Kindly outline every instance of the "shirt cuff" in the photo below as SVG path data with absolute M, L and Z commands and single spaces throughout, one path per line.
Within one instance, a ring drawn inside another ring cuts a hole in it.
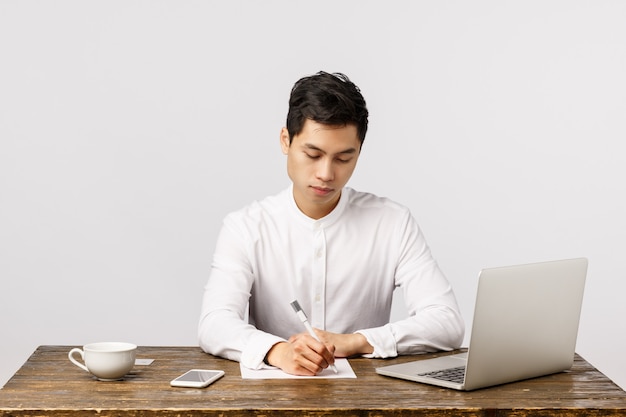
M 243 366 L 250 369 L 261 369 L 269 367 L 264 361 L 265 358 L 270 349 L 277 343 L 286 341 L 285 339 L 263 332 L 259 332 L 250 337 L 248 344 L 243 350 L 240 361 Z
M 363 335 L 369 343 L 374 349 L 373 353 L 362 355 L 363 357 L 370 358 L 382 358 L 397 357 L 397 350 L 394 336 L 389 325 L 386 325 L 378 328 L 372 329 L 359 330 L 355 332 Z

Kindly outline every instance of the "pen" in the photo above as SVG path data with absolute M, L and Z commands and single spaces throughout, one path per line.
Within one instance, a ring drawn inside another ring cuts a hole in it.
M 304 325 L 308 332 L 313 338 L 319 342 L 321 342 L 314 330 L 311 326 L 306 315 L 299 304 L 297 300 L 294 300 L 291 304 L 297 315 Z M 335 373 L 338 373 L 337 369 L 334 364 L 331 364 L 330 367 Z

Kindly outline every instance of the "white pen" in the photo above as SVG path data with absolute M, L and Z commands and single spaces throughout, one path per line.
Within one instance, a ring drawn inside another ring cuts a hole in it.
M 297 300 L 294 300 L 291 304 L 297 315 L 304 325 L 308 332 L 313 338 L 319 342 L 321 342 L 314 330 L 310 324 L 306 315 L 299 304 Z M 330 367 L 336 374 L 338 371 L 334 364 L 331 364 Z

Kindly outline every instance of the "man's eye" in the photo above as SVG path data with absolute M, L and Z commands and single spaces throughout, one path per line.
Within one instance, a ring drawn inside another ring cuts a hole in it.
M 306 156 L 311 159 L 316 159 L 320 158 L 320 155 L 316 155 L 307 153 L 305 151 Z

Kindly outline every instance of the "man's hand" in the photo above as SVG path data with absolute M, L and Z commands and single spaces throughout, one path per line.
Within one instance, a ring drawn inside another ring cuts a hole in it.
M 334 353 L 335 357 L 350 357 L 352 356 L 373 353 L 374 349 L 367 341 L 367 339 L 361 333 L 345 334 L 341 334 L 333 333 L 318 329 L 315 329 L 316 334 L 323 343 L 327 345 L 331 345 L 335 347 Z
M 282 342 L 275 345 L 271 348 L 266 357 L 267 363 L 277 367 L 290 374 L 311 376 L 317 374 L 334 362 L 334 357 L 348 357 L 365 354 L 372 353 L 374 349 L 363 335 L 358 333 L 348 334 L 340 334 L 314 329 L 321 342 L 317 341 L 307 333 L 302 333 L 291 337 L 288 342 Z
M 330 344 L 327 345 L 316 340 L 307 333 L 291 336 L 288 342 L 282 342 L 275 345 L 271 348 L 266 357 L 266 361 L 271 365 L 275 366 L 290 374 L 308 376 L 312 376 L 317 374 L 329 366 L 334 363 L 334 346 Z

